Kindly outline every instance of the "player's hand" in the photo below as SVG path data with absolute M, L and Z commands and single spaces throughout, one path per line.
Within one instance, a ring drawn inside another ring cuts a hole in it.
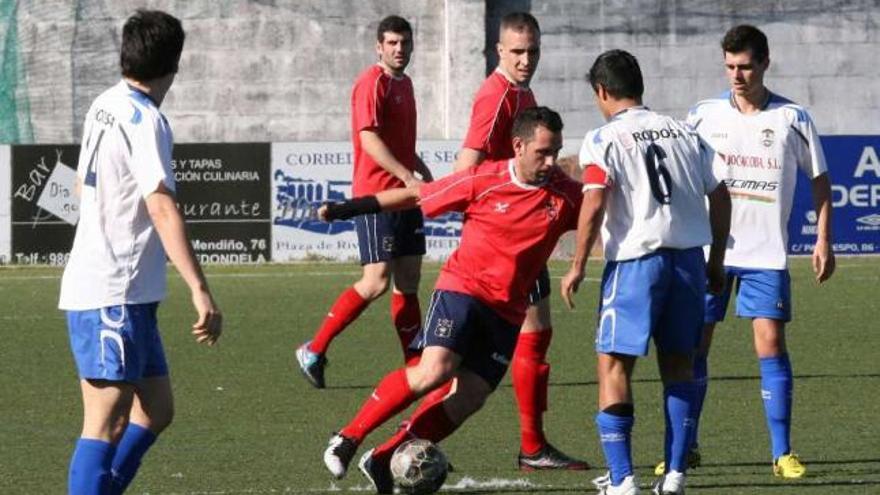
M 420 186 L 420 185 L 424 184 L 424 181 L 412 174 L 409 178 L 405 179 L 404 180 L 404 184 L 407 188 Z
M 707 285 L 707 291 L 712 294 L 719 295 L 723 293 L 726 283 L 726 274 L 723 263 L 716 262 L 710 261 L 706 266 L 706 271 L 708 284 Z
M 560 291 L 563 299 L 570 310 L 574 309 L 573 294 L 577 292 L 581 283 L 585 276 L 583 271 L 572 268 L 561 280 Z
M 819 239 L 816 243 L 812 257 L 812 263 L 817 283 L 821 284 L 827 280 L 833 275 L 836 266 L 836 262 L 834 254 L 830 244 L 827 240 Z
M 317 210 L 316 214 L 318 219 L 325 222 L 330 222 L 327 217 L 327 213 L 329 204 L 328 202 L 324 202 Z
M 222 315 L 211 295 L 207 290 L 199 290 L 192 293 L 192 298 L 193 304 L 198 314 L 198 321 L 192 327 L 192 333 L 195 337 L 198 343 L 205 343 L 210 346 L 213 346 L 219 338 L 222 332 Z

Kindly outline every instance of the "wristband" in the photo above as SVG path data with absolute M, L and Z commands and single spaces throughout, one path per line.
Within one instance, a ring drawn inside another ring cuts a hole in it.
M 375 195 L 370 195 L 340 202 L 326 204 L 326 218 L 328 221 L 339 220 L 347 220 L 355 216 L 372 213 L 377 213 L 382 210 Z

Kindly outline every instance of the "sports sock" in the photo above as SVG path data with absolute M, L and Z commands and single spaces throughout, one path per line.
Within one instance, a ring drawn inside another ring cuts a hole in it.
M 698 446 L 699 440 L 699 422 L 702 412 L 703 406 L 707 393 L 709 377 L 708 376 L 708 356 L 699 354 L 694 357 L 694 365 L 693 372 L 695 387 L 695 393 L 693 406 L 691 435 L 688 444 L 689 448 Z
M 602 411 L 596 415 L 596 422 L 602 448 L 605 456 L 608 469 L 610 473 L 612 485 L 617 486 L 628 476 L 633 474 L 631 455 L 631 433 L 634 422 L 634 417 L 631 413 L 627 415 L 617 415 Z
M 141 460 L 158 436 L 145 427 L 133 423 L 129 423 L 117 447 L 112 463 L 112 472 L 110 495 L 121 495 L 134 478 L 141 463 Z
M 761 381 L 761 391 L 771 442 L 772 455 L 774 460 L 783 455 L 790 453 L 790 435 L 793 383 L 792 369 L 788 354 L 760 359 Z
M 397 447 L 411 438 L 425 439 L 437 443 L 451 435 L 459 426 L 447 415 L 444 405 L 444 400 L 451 390 L 454 381 L 450 380 L 425 396 L 419 406 L 409 419 L 402 424 L 400 429 L 387 441 L 376 448 L 373 453 L 373 458 L 380 462 L 387 462 Z
M 411 390 L 407 381 L 405 369 L 401 368 L 390 373 L 384 377 L 362 406 L 352 421 L 340 431 L 341 435 L 361 443 L 365 437 L 377 427 L 409 406 L 417 397 Z
M 552 327 L 536 332 L 520 333 L 518 339 L 512 362 L 512 380 L 519 410 L 521 439 L 521 452 L 527 455 L 535 454 L 546 445 L 546 440 L 543 430 L 543 414 L 547 407 L 548 384 L 550 365 L 545 362 L 546 355 L 552 336 Z
M 671 383 L 664 388 L 664 407 L 666 427 L 665 433 L 664 454 L 667 470 L 685 473 L 687 468 L 687 453 L 690 445 L 688 442 L 691 437 L 692 411 L 696 393 L 696 384 L 690 381 Z
M 309 345 L 309 349 L 314 353 L 325 354 L 332 340 L 338 335 L 353 321 L 354 321 L 371 302 L 362 297 L 352 286 L 341 293 L 330 309 L 320 327 Z
M 111 464 L 115 453 L 116 447 L 112 444 L 103 440 L 83 438 L 79 438 L 70 461 L 68 484 L 68 495 L 104 495 L 108 493 L 111 474 Z
M 391 317 L 399 339 L 404 356 L 404 361 L 409 362 L 417 352 L 409 350 L 409 345 L 417 334 L 421 326 L 421 314 L 419 302 L 417 294 L 404 294 L 392 292 L 391 301 Z

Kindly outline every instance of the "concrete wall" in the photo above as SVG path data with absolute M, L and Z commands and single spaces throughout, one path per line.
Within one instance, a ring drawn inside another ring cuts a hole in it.
M 543 27 L 543 59 L 533 86 L 540 102 L 562 111 L 570 143 L 600 122 L 583 76 L 597 53 L 617 46 L 631 51 L 641 60 L 647 88 L 646 102 L 656 109 L 682 117 L 693 102 L 726 89 L 718 44 L 725 29 L 739 22 L 751 22 L 764 29 L 770 38 L 772 63 L 767 81 L 770 88 L 810 108 L 822 134 L 880 133 L 880 64 L 875 63 L 880 46 L 880 0 L 800 0 L 796 2 L 767 2 L 735 0 L 601 1 L 561 0 L 371 0 L 361 1 L 331 0 L 188 0 L 140 1 L 127 0 L 5 1 L 0 9 L 0 71 L 0 142 L 78 142 L 83 118 L 91 99 L 118 79 L 117 63 L 121 24 L 134 8 L 144 5 L 169 11 L 182 19 L 188 36 L 178 78 L 164 105 L 179 142 L 348 140 L 350 84 L 357 73 L 374 60 L 375 25 L 382 16 L 398 12 L 414 25 L 416 49 L 409 71 L 414 80 L 420 115 L 419 136 L 423 139 L 460 138 L 466 128 L 472 95 L 491 65 L 498 18 L 511 9 L 529 8 Z

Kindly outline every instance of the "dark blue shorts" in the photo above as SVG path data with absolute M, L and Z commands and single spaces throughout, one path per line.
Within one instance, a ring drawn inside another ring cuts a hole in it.
M 528 295 L 528 300 L 530 305 L 534 305 L 551 294 L 549 270 L 546 265 L 545 265 L 539 275 Z
M 355 216 L 354 220 L 358 240 L 361 264 L 364 265 L 390 261 L 395 258 L 413 255 L 425 255 L 426 249 L 423 215 L 419 208 L 395 212 L 384 212 Z
M 501 382 L 508 368 L 515 349 L 519 332 L 519 326 L 504 319 L 486 305 L 470 295 L 442 290 L 435 290 L 432 295 L 430 304 L 427 310 L 425 324 L 411 344 L 411 349 L 420 350 L 432 346 L 440 346 L 451 350 L 462 357 L 462 366 L 482 377 L 494 389 Z
M 719 295 L 706 294 L 706 306 L 705 323 L 714 323 L 723 321 L 732 291 L 736 289 L 736 315 L 745 318 L 767 318 L 787 322 L 791 320 L 791 309 L 790 276 L 788 270 L 752 269 L 726 267 L 727 283 L 724 292 Z
M 158 303 L 120 305 L 82 311 L 67 311 L 67 318 L 70 342 L 80 378 L 128 382 L 134 383 L 144 378 L 168 375 L 168 368 L 157 324 L 156 315 Z

